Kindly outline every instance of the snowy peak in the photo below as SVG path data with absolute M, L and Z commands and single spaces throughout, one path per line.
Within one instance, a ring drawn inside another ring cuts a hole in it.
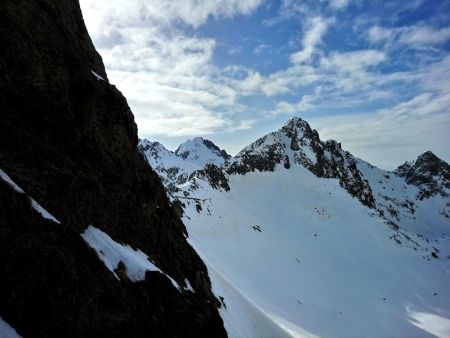
M 197 138 L 190 139 L 183 143 L 176 149 L 175 154 L 182 159 L 197 163 L 198 165 L 203 166 L 207 163 L 211 163 L 217 166 L 223 165 L 226 160 L 230 158 L 226 151 L 221 149 L 217 146 L 211 141 L 200 137 L 195 137 Z
M 318 138 L 318 134 L 316 130 L 312 130 L 308 123 L 304 120 L 300 118 L 296 117 L 293 117 L 286 122 L 280 130 L 287 134 L 288 135 L 297 135 L 298 138 Z
M 417 186 L 420 190 L 418 196 L 420 199 L 432 197 L 438 194 L 444 197 L 449 196 L 450 188 L 450 165 L 436 156 L 432 151 L 427 151 L 421 155 L 414 162 L 406 162 L 397 168 L 395 172 L 399 177 L 404 177 L 407 183 Z
M 316 145 L 321 143 L 317 131 L 311 129 L 307 122 L 297 117 L 294 117 L 289 120 L 278 130 L 268 134 L 258 139 L 253 143 L 241 150 L 231 162 L 228 168 L 228 173 L 232 174 L 236 173 L 241 174 L 256 170 L 263 171 L 274 171 L 278 164 L 282 164 L 284 168 L 289 169 L 292 161 L 303 165 L 309 169 L 317 163 L 317 152 Z
M 165 148 L 161 143 L 157 142 L 152 142 L 148 140 L 144 139 L 139 141 L 138 148 L 140 151 L 144 153 L 147 159 L 151 166 L 155 168 L 164 163 L 173 162 L 180 162 L 177 156 L 171 151 Z
M 187 181 L 191 173 L 199 169 L 199 166 L 188 162 L 179 157 L 173 152 L 167 149 L 159 142 L 153 142 L 145 139 L 139 141 L 138 146 L 139 151 L 143 154 L 150 165 L 159 175 L 166 189 L 170 190 L 179 184 L 181 184 Z
M 286 169 L 290 169 L 292 165 L 302 166 L 318 177 L 329 178 L 337 178 L 341 186 L 367 206 L 374 207 L 374 199 L 368 182 L 364 180 L 356 165 L 356 159 L 349 153 L 342 150 L 340 144 L 335 141 L 331 140 L 325 142 L 321 141 L 318 132 L 312 129 L 307 122 L 297 117 L 293 117 L 289 120 L 277 131 L 267 134 L 245 148 L 229 162 L 226 169 L 228 174 L 244 174 L 255 171 L 275 171 L 278 165 L 282 165 Z
M 221 167 L 230 156 L 226 152 L 218 147 L 211 141 L 200 137 L 196 137 L 181 144 L 174 152 L 167 149 L 159 142 L 154 142 L 144 139 L 139 141 L 138 148 L 144 155 L 150 165 L 158 174 L 162 180 L 165 187 L 170 191 L 176 190 L 176 186 L 184 183 L 188 181 L 193 173 L 210 166 Z M 215 170 L 210 168 L 201 174 L 207 178 L 216 177 Z

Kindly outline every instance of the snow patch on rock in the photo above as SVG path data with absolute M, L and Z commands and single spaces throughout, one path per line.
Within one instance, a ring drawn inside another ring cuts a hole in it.
M 31 204 L 31 205 L 43 218 L 48 219 L 56 223 L 61 223 L 44 208 L 37 202 L 34 199 L 30 198 Z M 4 171 L 0 169 L 0 178 L 10 185 L 16 192 L 25 194 L 24 190 L 19 187 Z
M 3 338 L 22 338 L 21 336 L 17 334 L 16 330 L 13 328 L 6 322 L 0 317 L 0 337 Z
M 118 280 L 120 279 L 116 272 L 120 262 L 124 264 L 126 268 L 126 273 L 129 279 L 134 282 L 145 280 L 145 275 L 146 271 L 156 271 L 165 275 L 178 290 L 180 288 L 177 282 L 172 278 L 163 272 L 153 263 L 150 260 L 146 254 L 139 250 L 134 250 L 131 246 L 124 244 L 120 244 L 114 241 L 110 236 L 99 229 L 90 225 L 81 235 L 88 245 L 95 250 L 99 258 Z

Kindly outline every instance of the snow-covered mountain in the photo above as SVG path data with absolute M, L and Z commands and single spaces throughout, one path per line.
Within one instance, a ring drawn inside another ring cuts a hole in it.
M 212 142 L 206 139 L 199 137 L 188 140 L 180 145 L 174 152 L 167 149 L 159 142 L 152 142 L 145 139 L 139 140 L 138 148 L 145 156 L 152 168 L 157 171 L 168 191 L 172 191 L 176 186 L 186 182 L 192 173 L 196 171 L 204 168 L 206 164 L 213 164 L 217 166 L 222 166 L 230 157 L 225 150 L 222 150 Z
M 218 147 L 212 142 L 208 140 L 201 137 L 195 137 L 197 138 L 190 139 L 183 143 L 175 150 L 175 154 L 185 160 L 196 163 L 203 166 L 207 163 L 211 163 L 217 165 L 223 165 L 225 161 L 231 157 L 226 152 Z
M 218 163 L 207 163 L 203 168 L 192 172 L 187 180 L 176 186 L 171 198 L 184 209 L 183 219 L 189 234 L 189 240 L 207 265 L 216 296 L 221 299 L 223 306 L 220 311 L 229 335 L 233 337 L 279 337 L 283 336 L 334 337 L 450 337 L 450 190 L 449 165 L 428 151 L 415 161 L 406 163 L 393 172 L 379 169 L 343 150 L 340 144 L 332 140 L 322 141 L 303 119 L 292 118 L 281 129 L 260 138 L 233 157 Z M 160 156 L 160 168 L 166 168 L 170 166 Z M 151 165 L 153 160 L 149 152 L 145 152 Z M 153 166 L 160 175 L 166 174 Z

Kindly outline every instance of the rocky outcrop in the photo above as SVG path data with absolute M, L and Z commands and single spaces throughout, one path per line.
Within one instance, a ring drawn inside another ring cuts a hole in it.
M 450 186 L 450 165 L 440 159 L 429 150 L 418 157 L 416 161 L 412 162 L 406 162 L 397 168 L 395 172 L 399 177 L 404 177 L 407 183 L 417 186 L 420 190 L 418 197 L 420 199 L 428 198 L 432 196 L 439 195 L 445 197 L 449 196 Z
M 271 133 L 260 138 L 237 154 L 227 166 L 226 171 L 229 175 L 238 174 L 243 175 L 249 172 L 260 171 L 269 171 L 273 172 L 278 164 L 282 164 L 286 168 L 290 167 L 289 159 L 285 150 L 285 146 L 281 141 L 276 133 Z
M 203 169 L 195 172 L 191 175 L 190 179 L 195 177 L 206 180 L 209 184 L 209 185 L 215 189 L 222 189 L 225 191 L 229 191 L 230 189 L 227 176 L 224 171 L 219 168 L 213 164 L 207 163 Z
M 132 113 L 120 91 L 109 83 L 101 58 L 95 50 L 85 28 L 78 2 L 74 0 L 45 0 L 17 1 L 7 0 L 0 3 L 0 73 L 0 167 L 30 195 L 61 221 L 60 225 L 52 224 L 31 214 L 26 199 L 3 185 L 0 223 L 2 284 L 0 303 L 0 315 L 25 336 L 105 337 L 124 336 L 226 336 L 216 308 L 219 303 L 212 294 L 206 267 L 185 239 L 186 230 L 168 201 L 160 180 L 137 150 L 137 130 Z M 163 275 L 151 272 L 143 283 L 123 283 L 114 279 L 78 235 L 90 224 L 102 229 L 118 242 L 126 243 L 145 252 L 160 268 L 183 286 L 186 277 L 197 292 L 178 292 Z
M 255 171 L 274 171 L 277 165 L 281 164 L 287 169 L 291 168 L 293 162 L 306 168 L 318 177 L 338 179 L 341 186 L 365 205 L 371 208 L 375 208 L 375 203 L 369 183 L 363 177 L 357 167 L 355 158 L 346 151 L 342 150 L 341 145 L 335 141 L 331 140 L 322 142 L 316 130 L 312 130 L 307 122 L 294 116 L 280 130 L 266 135 L 245 148 L 230 161 L 226 168 L 228 174 L 244 174 Z M 293 161 L 288 160 L 292 157 Z

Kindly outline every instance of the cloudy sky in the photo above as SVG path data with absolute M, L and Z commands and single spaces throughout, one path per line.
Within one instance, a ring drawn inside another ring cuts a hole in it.
M 205 136 L 233 154 L 263 134 L 277 129 L 294 114 L 305 119 L 320 133 L 322 139 L 332 138 L 341 142 L 344 148 L 378 166 L 390 169 L 428 149 L 450 162 L 450 0 L 397 0 L 387 1 L 349 0 L 227 0 L 80 0 L 84 18 L 93 41 L 103 58 L 110 80 L 124 93 L 135 115 L 140 137 L 160 141 L 172 150 L 181 142 L 194 136 Z

